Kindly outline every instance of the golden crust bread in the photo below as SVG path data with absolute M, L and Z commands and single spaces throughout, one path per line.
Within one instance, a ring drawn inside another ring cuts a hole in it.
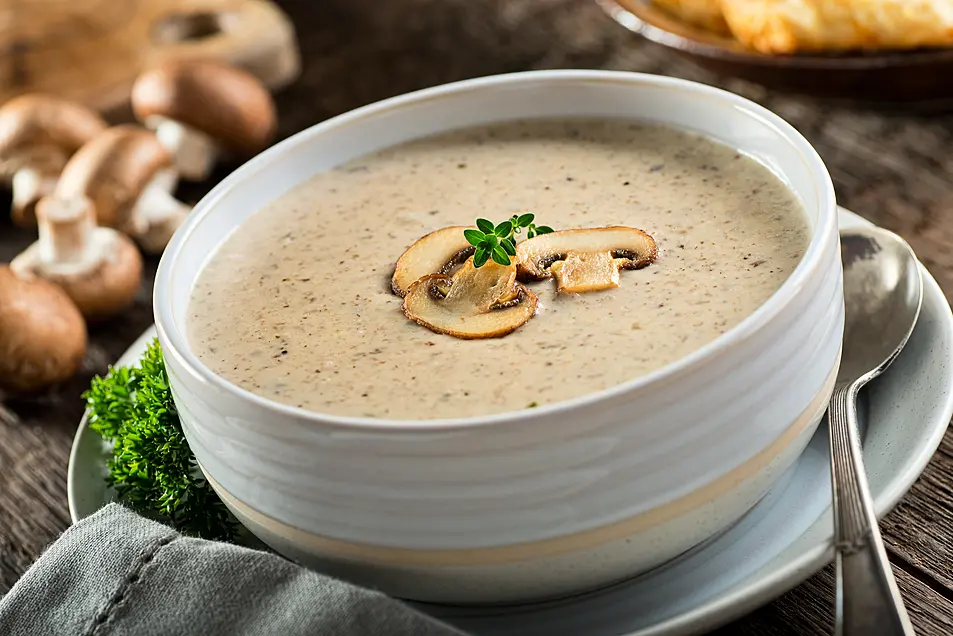
M 907 49 L 953 45 L 953 0 L 721 0 L 721 9 L 734 37 L 744 44 L 761 52 L 785 54 L 816 51 L 841 51 L 855 49 Z
M 728 34 L 729 30 L 721 10 L 721 0 L 652 0 L 654 4 L 673 14 L 686 23 L 718 33 Z

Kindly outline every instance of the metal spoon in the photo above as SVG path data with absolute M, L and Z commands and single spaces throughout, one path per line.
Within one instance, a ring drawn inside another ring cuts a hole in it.
M 887 636 L 912 635 L 913 631 L 883 546 L 862 462 L 856 411 L 856 400 L 861 387 L 884 371 L 898 355 L 910 336 L 918 319 L 922 300 L 922 281 L 918 262 L 911 248 L 895 234 L 879 228 L 866 227 L 841 231 L 846 317 L 843 354 L 835 389 L 827 412 L 830 434 L 837 579 L 836 634 L 844 636 Z

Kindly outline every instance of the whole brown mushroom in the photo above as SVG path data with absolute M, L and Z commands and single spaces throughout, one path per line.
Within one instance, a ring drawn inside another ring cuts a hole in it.
M 132 304 L 141 286 L 143 263 L 138 250 L 131 240 L 114 229 L 96 226 L 92 202 L 86 197 L 63 199 L 45 197 L 36 205 L 40 239 L 14 259 L 10 266 L 14 272 L 24 278 L 33 275 L 57 284 L 65 291 L 89 322 L 113 316 Z
M 0 265 L 0 389 L 17 392 L 33 392 L 66 380 L 75 374 L 79 368 L 87 347 L 86 325 L 79 311 L 62 289 L 44 279 L 18 276 L 7 266 Z
M 107 124 L 98 114 L 82 105 L 51 95 L 36 93 L 15 97 L 0 107 L 0 177 L 13 187 L 12 218 L 17 225 L 30 226 L 35 223 L 34 206 L 39 199 L 53 191 L 59 175 L 68 158 L 87 142 L 107 128 Z
M 191 210 L 189 206 L 175 199 L 172 193 L 178 176 L 172 165 L 171 157 L 153 133 L 139 126 L 126 124 L 110 128 L 89 142 L 72 157 L 63 170 L 55 191 L 55 197 L 62 199 L 87 198 L 92 201 L 98 225 L 115 228 L 133 238 L 148 252 L 160 253 Z
M 204 180 L 209 176 L 218 156 L 223 152 L 242 157 L 253 155 L 264 148 L 273 138 L 276 128 L 276 109 L 269 90 L 253 74 L 216 60 L 170 60 L 143 73 L 134 84 L 131 97 L 132 105 L 137 118 L 148 128 L 155 131 L 157 137 L 173 156 L 175 165 L 182 177 L 189 180 Z

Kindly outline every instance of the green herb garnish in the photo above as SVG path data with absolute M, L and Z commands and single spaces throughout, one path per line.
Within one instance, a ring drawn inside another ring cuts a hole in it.
M 473 258 L 474 267 L 478 268 L 485 264 L 490 258 L 497 263 L 505 266 L 511 264 L 510 257 L 516 255 L 516 235 L 521 233 L 524 227 L 527 231 L 527 238 L 553 232 L 553 228 L 546 226 L 538 226 L 533 223 L 534 215 L 529 213 L 521 215 L 513 215 L 510 219 L 495 225 L 487 219 L 476 219 L 477 229 L 468 229 L 463 232 L 467 241 L 476 248 Z
M 111 368 L 105 377 L 96 377 L 83 395 L 90 413 L 89 426 L 113 445 L 113 457 L 109 460 L 107 481 L 118 493 L 120 501 L 143 515 L 166 522 L 183 533 L 208 539 L 234 541 L 237 527 L 227 509 L 201 474 L 183 433 L 171 393 L 159 343 L 154 339 L 137 366 Z

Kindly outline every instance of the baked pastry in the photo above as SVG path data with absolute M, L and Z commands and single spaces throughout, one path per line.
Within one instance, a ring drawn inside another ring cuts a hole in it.
M 729 34 L 729 30 L 723 15 L 721 7 L 721 0 L 654 0 L 653 3 L 674 15 L 684 22 L 716 33 Z
M 953 45 L 953 0 L 721 0 L 720 7 L 734 37 L 742 43 L 764 53 L 786 54 L 802 52 L 839 51 L 858 49 L 906 49 Z

